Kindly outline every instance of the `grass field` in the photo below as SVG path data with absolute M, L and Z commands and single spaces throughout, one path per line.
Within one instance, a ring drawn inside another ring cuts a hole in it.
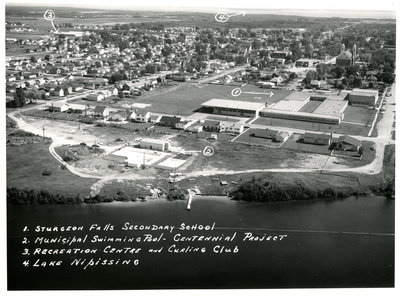
M 201 154 L 185 169 L 187 171 L 207 169 L 219 169 L 236 170 L 278 168 L 288 159 L 295 161 L 301 159 L 305 155 L 299 155 L 293 151 L 268 147 L 254 146 L 238 143 L 232 143 L 233 136 L 222 133 L 218 135 L 218 141 L 212 141 L 206 137 L 208 133 L 196 134 L 183 133 L 172 139 L 175 145 L 183 146 L 187 150 L 202 150 L 205 146 L 209 146 L 213 147 L 215 152 L 213 156 L 207 157 Z
M 374 109 L 369 109 L 368 107 L 358 106 L 348 106 L 345 111 L 344 113 L 344 117 L 343 121 L 357 123 L 365 125 L 371 125 L 376 112 L 378 112 Z
M 60 168 L 60 163 L 53 158 L 48 149 L 49 144 L 29 144 L 31 145 L 7 146 L 7 187 L 16 187 L 20 189 L 27 189 L 48 190 L 55 193 L 77 195 L 78 193 L 82 196 L 90 194 L 90 187 L 97 181 L 96 179 L 82 178 L 74 175 L 68 171 Z M 48 176 L 43 176 L 42 173 L 47 170 L 53 173 Z
M 266 91 L 253 85 L 247 85 L 241 88 L 242 93 L 239 97 L 234 97 L 230 94 L 235 87 L 233 86 L 222 85 L 204 84 L 199 87 L 195 84 L 185 84 L 180 87 L 175 87 L 172 89 L 167 89 L 160 92 L 156 91 L 143 93 L 143 95 L 135 98 L 132 102 L 151 104 L 149 108 L 152 112 L 169 114 L 184 115 L 190 115 L 197 109 L 201 107 L 201 104 L 213 98 L 234 100 L 238 101 L 243 100 L 250 102 L 265 103 L 271 104 L 276 102 L 287 96 L 292 91 L 280 90 L 274 90 L 274 95 L 270 98 L 269 96 L 257 94 L 248 94 L 242 92 L 251 92 L 262 93 Z

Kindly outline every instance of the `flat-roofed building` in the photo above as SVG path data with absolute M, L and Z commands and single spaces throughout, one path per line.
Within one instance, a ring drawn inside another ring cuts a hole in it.
M 268 108 L 277 110 L 290 111 L 294 111 L 294 112 L 299 110 L 310 100 L 308 99 L 303 101 L 297 100 L 282 100 L 268 107 Z
M 331 124 L 338 124 L 342 121 L 341 116 L 336 115 L 320 114 L 311 113 L 305 112 L 298 112 L 277 110 L 266 108 L 260 112 L 260 116 L 274 118 L 293 120 L 304 121 Z
M 347 151 L 359 151 L 359 150 L 361 146 L 361 141 L 357 139 L 347 135 L 345 136 L 343 136 L 339 137 L 338 141 L 336 142 L 335 149 Z
M 286 141 L 289 137 L 289 133 L 276 130 L 264 129 L 252 129 L 253 132 L 249 134 L 251 135 L 249 136 L 260 138 L 270 139 L 275 142 L 282 142 Z
M 333 115 L 340 116 L 342 120 L 343 119 L 344 113 L 348 105 L 348 101 L 340 100 L 325 99 L 317 108 L 313 113 L 316 114 L 320 114 Z
M 353 90 L 349 95 L 349 103 L 352 105 L 365 105 L 372 106 L 376 103 L 378 99 L 379 93 L 377 90 L 361 89 L 353 89 Z
M 294 91 L 285 97 L 284 100 L 292 100 L 303 101 L 307 101 L 311 96 L 311 94 L 307 92 L 302 92 Z
M 160 151 L 164 151 L 169 150 L 169 142 L 164 140 L 159 139 L 143 138 L 145 139 L 141 139 L 139 146 L 140 148 L 154 150 Z
M 216 99 L 215 98 L 201 104 L 202 106 L 209 107 L 213 108 L 213 114 L 230 115 L 236 116 L 251 117 L 258 116 L 260 110 L 261 110 L 265 107 L 265 103 L 260 103 L 243 101 Z
M 88 107 L 86 105 L 78 104 L 69 104 L 69 111 L 81 114 L 85 113 L 86 110 L 87 112 Z
M 244 124 L 239 122 L 233 122 L 235 123 L 223 124 L 222 127 L 223 131 L 230 133 L 237 134 L 241 134 L 244 130 Z
M 303 134 L 305 135 L 300 136 L 299 141 L 303 143 L 309 144 L 320 145 L 330 145 L 332 140 L 332 136 L 327 134 L 322 134 L 308 133 Z
M 69 105 L 66 102 L 62 101 L 56 101 L 54 102 L 48 103 L 49 109 L 50 110 L 54 112 L 64 112 L 68 110 L 69 109 Z

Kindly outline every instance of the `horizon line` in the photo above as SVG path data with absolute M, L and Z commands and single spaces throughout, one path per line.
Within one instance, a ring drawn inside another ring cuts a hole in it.
M 84 6 L 86 4 L 78 5 L 69 5 L 65 3 L 61 4 L 56 3 L 50 6 L 53 6 L 63 8 L 82 8 L 96 10 L 129 10 L 136 9 L 154 11 L 161 11 L 165 10 L 174 11 L 175 9 L 178 11 L 184 9 L 188 9 L 188 12 L 201 12 L 201 10 L 206 11 L 215 11 L 216 9 L 235 10 L 258 11 L 263 10 L 270 11 L 282 11 L 286 10 L 293 11 L 324 11 L 328 12 L 330 11 L 334 12 L 349 11 L 372 12 L 391 12 L 396 13 L 396 10 L 382 10 L 360 9 L 339 9 L 307 8 L 274 8 L 254 7 L 250 8 L 242 7 L 241 8 L 235 7 L 212 7 L 190 6 L 148 6 L 140 5 L 136 4 L 131 6 L 122 8 L 120 5 L 114 8 L 106 5 L 101 7 Z M 51 7 L 47 4 L 43 3 L 7 3 L 6 1 L 5 6 L 8 7 L 14 7 L 12 6 L 22 7 L 26 6 L 33 7 Z

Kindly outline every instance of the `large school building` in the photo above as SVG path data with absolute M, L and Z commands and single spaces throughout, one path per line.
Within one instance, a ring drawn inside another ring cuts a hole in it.
M 378 92 L 373 90 L 362 90 L 356 89 L 352 91 L 343 91 L 332 93 L 326 93 L 292 92 L 279 101 L 275 101 L 270 104 L 265 102 L 261 103 L 253 102 L 224 99 L 212 99 L 203 103 L 202 106 L 212 108 L 212 113 L 215 114 L 236 116 L 245 117 L 265 117 L 301 121 L 331 124 L 340 124 L 344 117 L 344 113 L 349 104 L 371 105 L 376 103 L 378 96 Z
M 234 116 L 249 117 L 254 117 L 259 116 L 259 112 L 265 107 L 265 103 L 257 103 L 253 102 L 241 101 L 221 99 L 215 99 L 215 98 L 201 104 L 202 106 L 209 107 L 213 108 L 213 114 L 228 115 Z

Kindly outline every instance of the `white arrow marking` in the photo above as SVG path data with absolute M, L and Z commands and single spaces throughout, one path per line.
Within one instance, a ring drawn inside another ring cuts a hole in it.
M 248 94 L 263 95 L 269 95 L 271 97 L 274 95 L 273 92 L 267 93 L 265 92 L 261 93 L 255 92 L 241 92 L 244 93 Z
M 243 93 L 249 94 L 260 95 L 269 95 L 271 97 L 274 95 L 272 91 L 270 93 L 262 92 L 263 93 L 255 92 L 244 92 L 240 90 L 242 89 L 238 88 L 236 88 L 232 90 L 231 95 L 235 97 L 236 97 Z
M 240 12 L 238 13 L 232 14 L 230 15 L 228 14 L 229 17 L 237 16 L 240 15 L 245 16 L 246 12 Z

